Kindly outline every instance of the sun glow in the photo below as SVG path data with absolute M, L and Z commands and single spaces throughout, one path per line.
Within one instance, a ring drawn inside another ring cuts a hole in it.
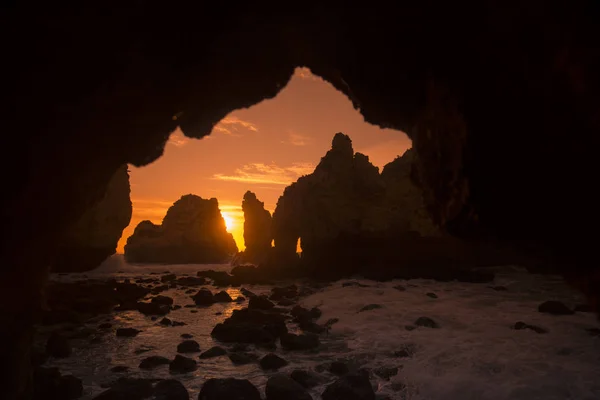
M 230 232 L 236 227 L 236 222 L 234 217 L 230 215 L 226 212 L 223 212 L 221 213 L 224 219 L 227 231 Z

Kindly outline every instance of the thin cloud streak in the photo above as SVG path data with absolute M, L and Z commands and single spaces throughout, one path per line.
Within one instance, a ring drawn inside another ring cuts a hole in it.
M 218 124 L 213 127 L 213 133 L 219 133 L 236 137 L 242 136 L 241 130 L 245 130 L 253 132 L 258 132 L 258 128 L 254 123 L 247 121 L 242 120 L 235 116 L 229 116 L 220 121 Z
M 180 147 L 184 146 L 189 143 L 190 139 L 186 137 L 180 129 L 178 129 L 172 133 L 169 138 L 167 145 L 172 145 L 176 147 Z
M 288 141 L 285 143 L 288 143 L 294 146 L 305 146 L 311 143 L 312 139 L 313 138 L 299 134 L 292 132 L 291 131 L 288 135 Z
M 274 164 L 255 163 L 244 165 L 243 167 L 236 169 L 232 175 L 218 174 L 213 175 L 213 179 L 225 181 L 231 181 L 249 183 L 283 185 L 288 185 L 298 179 L 300 176 L 312 173 L 314 170 L 314 165 L 310 163 L 305 162 L 303 163 L 295 163 L 288 167 L 280 167 Z

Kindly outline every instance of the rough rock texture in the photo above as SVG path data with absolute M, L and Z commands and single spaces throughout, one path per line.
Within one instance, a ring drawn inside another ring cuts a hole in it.
M 242 204 L 242 209 L 244 213 L 244 236 L 245 250 L 239 254 L 238 261 L 243 262 L 260 263 L 266 260 L 271 249 L 271 245 L 273 238 L 271 226 L 272 222 L 272 218 L 270 212 L 264 208 L 264 203 L 258 200 L 255 194 L 250 191 L 246 191 Z
M 402 238 L 439 237 L 441 232 L 433 223 L 426 211 L 420 189 L 413 184 L 410 177 L 413 158 L 410 150 L 403 156 L 386 165 L 382 174 L 369 162 L 368 157 L 360 153 L 354 153 L 350 137 L 338 132 L 333 138 L 332 147 L 321 160 L 313 173 L 302 177 L 296 182 L 286 188 L 283 195 L 279 198 L 273 219 L 275 254 L 290 259 L 296 252 L 296 242 L 301 239 L 303 268 L 312 268 L 315 272 L 324 273 L 323 265 L 330 269 L 335 262 L 343 269 L 350 271 L 354 265 L 367 266 L 379 256 L 389 262 L 389 253 L 406 253 L 412 251 L 398 243 Z M 288 264 L 277 259 L 275 263 Z
M 109 182 L 103 197 L 95 204 L 71 227 L 60 245 L 56 259 L 51 268 L 53 272 L 81 272 L 93 269 L 100 265 L 104 260 L 115 253 L 117 245 L 123 231 L 130 223 L 132 212 L 132 204 L 130 198 L 130 189 L 127 165 L 122 165 L 113 176 Z
M 160 226 L 148 221 L 141 221 L 134 231 L 133 235 L 128 238 L 125 248 L 125 257 L 128 262 L 139 263 L 216 263 L 228 261 L 238 250 L 232 235 L 226 231 L 225 223 L 220 211 L 217 198 L 203 199 L 198 196 L 190 194 L 183 196 L 170 207 Z
M 384 167 L 384 172 L 380 175 L 377 167 L 370 163 L 368 157 L 360 153 L 354 153 L 350 137 L 339 132 L 333 138 L 331 150 L 323 157 L 312 174 L 302 177 L 298 181 L 287 188 L 279 200 L 274 215 L 275 247 L 289 246 L 291 251 L 296 252 L 295 243 L 300 236 L 303 252 L 309 252 L 311 247 L 337 240 L 338 236 L 369 235 L 374 236 L 405 235 L 410 233 L 419 236 L 439 236 L 440 232 L 426 212 L 420 189 L 413 184 L 410 177 L 413 158 L 412 149 Z M 289 245 L 294 242 L 293 250 Z
M 8 71 L 3 75 L 2 114 L 5 147 L 12 153 L 1 161 L 2 182 L 8 189 L 0 199 L 2 218 L 0 312 L 5 322 L 0 332 L 0 357 L 10 368 L 0 377 L 5 399 L 23 398 L 30 389 L 28 360 L 31 326 L 41 302 L 41 290 L 63 235 L 103 195 L 114 172 L 123 164 L 146 165 L 160 156 L 169 135 L 178 125 L 188 137 L 202 138 L 228 113 L 273 97 L 283 88 L 297 66 L 306 66 L 348 96 L 367 122 L 408 132 L 417 156 L 415 175 L 431 215 L 447 232 L 464 237 L 495 237 L 533 252 L 550 252 L 553 263 L 586 294 L 594 310 L 599 307 L 600 277 L 597 264 L 589 262 L 595 250 L 593 235 L 584 235 L 597 220 L 596 175 L 600 105 L 598 1 L 584 0 L 567 4 L 541 1 L 515 2 L 484 1 L 363 3 L 353 6 L 318 4 L 295 8 L 248 4 L 233 9 L 226 2 L 207 10 L 195 1 L 168 8 L 155 3 L 123 0 L 108 13 L 99 5 L 77 3 L 78 11 L 51 6 L 36 12 L 26 4 L 13 2 L 3 10 L 1 28 Z

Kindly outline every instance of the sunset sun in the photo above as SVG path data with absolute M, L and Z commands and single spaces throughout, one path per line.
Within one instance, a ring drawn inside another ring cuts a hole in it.
M 222 212 L 222 215 L 225 221 L 226 228 L 228 232 L 231 232 L 232 230 L 235 226 L 235 219 L 230 215 L 226 212 Z

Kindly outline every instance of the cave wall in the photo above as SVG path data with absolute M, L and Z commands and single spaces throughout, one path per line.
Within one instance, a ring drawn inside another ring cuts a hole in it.
M 129 225 L 132 214 L 132 203 L 130 199 L 130 187 L 128 169 L 128 165 L 122 165 L 115 173 L 109 182 L 103 197 L 83 214 L 77 222 L 69 228 L 68 232 L 62 240 L 51 268 L 52 272 L 82 272 L 94 269 L 110 256 L 115 254 L 118 243 L 124 229 Z
M 170 5 L 124 0 L 115 5 L 33 5 L 14 2 L 4 7 L 0 22 L 7 71 L 3 74 L 2 113 L 4 146 L 11 149 L 11 156 L 2 158 L 0 169 L 7 192 L 0 199 L 2 218 L 0 310 L 6 321 L 0 337 L 2 359 L 15 367 L 1 377 L 6 399 L 26 398 L 26 363 L 22 363 L 30 318 L 34 318 L 42 285 L 62 235 L 102 196 L 113 173 L 123 164 L 145 165 L 161 155 L 169 134 L 178 124 L 188 137 L 202 137 L 229 112 L 274 96 L 284 87 L 296 66 L 306 66 L 347 95 L 368 122 L 405 131 L 412 138 L 418 161 L 414 177 L 423 190 L 429 211 L 443 228 L 460 237 L 492 236 L 531 248 L 549 250 L 592 299 L 600 288 L 598 274 L 588 262 L 593 239 L 585 233 L 595 222 L 594 156 L 599 125 L 599 4 L 592 0 L 557 5 L 537 0 L 525 2 L 471 1 L 447 3 L 429 1 L 392 4 L 360 3 L 360 7 L 319 4 L 288 11 L 276 6 L 212 4 L 210 11 L 191 1 Z

